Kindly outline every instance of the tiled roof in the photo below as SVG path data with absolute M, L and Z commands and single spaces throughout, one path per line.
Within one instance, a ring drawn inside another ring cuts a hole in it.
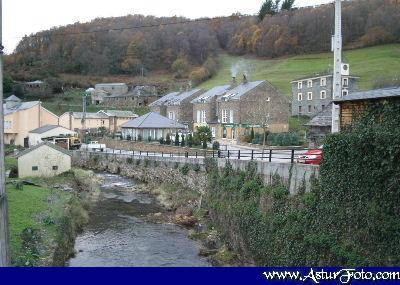
M 96 84 L 95 87 L 106 86 L 126 86 L 126 84 L 124 83 L 98 83 L 100 84 Z
M 163 105 L 165 102 L 179 94 L 179 92 L 173 92 L 171 93 L 170 93 L 164 96 L 150 104 L 149 105 L 150 107 L 159 106 Z
M 123 128 L 128 128 L 149 129 L 185 129 L 185 126 L 175 121 L 169 119 L 157 113 L 151 112 L 149 113 L 144 115 L 138 118 L 132 120 L 126 123 L 121 126 Z
M 178 95 L 172 97 L 167 100 L 166 99 L 165 105 L 173 106 L 174 105 L 180 105 L 181 102 L 186 99 L 192 96 L 196 93 L 202 90 L 200 89 L 195 89 L 187 91 L 178 94 Z
M 29 109 L 41 103 L 38 101 L 32 101 L 30 102 L 23 102 L 14 108 L 9 108 L 11 109 L 6 108 L 6 104 L 3 104 L 4 116 L 15 113 L 20 111 Z
M 387 88 L 371 90 L 367 91 L 357 92 L 351 93 L 343 98 L 337 99 L 332 100 L 339 103 L 342 102 L 350 101 L 367 100 L 371 100 L 385 98 L 389 98 L 396 97 L 400 98 L 400 87 L 390 87 L 392 88 Z
M 97 113 L 100 113 L 108 115 L 106 116 L 121 117 L 138 117 L 138 115 L 131 111 L 117 110 L 102 110 Z
M 225 85 L 223 86 L 217 86 L 209 90 L 193 100 L 192 101 L 191 103 L 200 103 L 209 102 L 216 97 L 220 96 L 224 94 L 230 89 L 231 85 Z
M 40 127 L 29 132 L 31 133 L 42 134 L 46 132 L 56 128 L 60 127 L 62 126 L 52 125 L 47 125 Z
M 266 81 L 255 81 L 253 82 L 243 83 L 230 90 L 224 95 L 219 98 L 219 100 L 224 101 L 237 100 L 241 97 L 257 87 L 261 84 L 265 82 Z
M 69 151 L 54 144 L 48 142 L 44 142 L 37 145 L 23 151 L 17 155 L 17 158 L 21 157 L 41 147 L 45 145 L 58 151 L 70 156 L 72 156 L 72 155 Z
M 306 122 L 305 126 L 312 126 L 323 127 L 327 127 L 332 125 L 332 105 L 330 104 L 325 110 L 320 112 L 307 123 Z
M 108 118 L 108 116 L 106 114 L 102 113 L 86 113 L 86 119 L 97 119 Z M 72 112 L 72 116 L 76 119 L 82 119 L 84 114 L 83 112 Z

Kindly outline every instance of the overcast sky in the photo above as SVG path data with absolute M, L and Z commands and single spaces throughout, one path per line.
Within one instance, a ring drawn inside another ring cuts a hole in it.
M 7 53 L 12 52 L 20 39 L 25 35 L 48 29 L 52 27 L 80 22 L 86 22 L 98 17 L 123 16 L 129 14 L 139 14 L 161 16 L 184 16 L 190 18 L 225 16 L 238 12 L 245 14 L 256 14 L 264 0 L 27 0 L 3 0 L 3 44 L 6 48 Z M 296 6 L 309 6 L 332 2 L 332 0 L 296 0 Z

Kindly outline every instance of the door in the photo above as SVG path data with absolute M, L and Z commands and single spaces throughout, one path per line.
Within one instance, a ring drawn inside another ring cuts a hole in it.
M 29 148 L 29 138 L 27 137 L 25 138 L 24 139 L 24 146 L 25 148 Z

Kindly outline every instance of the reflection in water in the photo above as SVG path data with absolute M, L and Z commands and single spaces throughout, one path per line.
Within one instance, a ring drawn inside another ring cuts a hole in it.
M 171 224 L 156 224 L 146 221 L 141 217 L 151 213 L 163 212 L 163 210 L 150 195 L 129 191 L 134 185 L 134 181 L 116 175 L 100 174 L 105 179 L 101 189 L 101 197 L 98 203 L 94 206 L 90 215 L 90 223 L 86 228 L 84 233 L 77 238 L 75 246 L 77 256 L 69 261 L 69 266 L 210 266 L 207 262 L 198 256 L 198 246 L 196 242 L 188 239 L 186 230 Z

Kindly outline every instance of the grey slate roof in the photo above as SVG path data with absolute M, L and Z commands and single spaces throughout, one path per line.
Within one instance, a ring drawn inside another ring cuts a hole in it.
M 169 119 L 157 113 L 151 112 L 132 120 L 122 125 L 121 128 L 125 128 L 146 129 L 185 129 L 185 126 L 175 121 Z
M 330 104 L 325 110 L 320 112 L 307 123 L 306 122 L 305 126 L 326 127 L 332 126 L 332 104 Z
M 219 100 L 225 101 L 236 100 L 240 99 L 241 97 L 257 87 L 261 84 L 265 82 L 266 81 L 252 81 L 254 82 L 243 83 L 228 91 L 226 94 L 219 98 Z
M 60 127 L 62 126 L 52 125 L 47 125 L 40 127 L 29 132 L 31 133 L 42 134 L 46 132 L 56 128 Z
M 181 102 L 186 99 L 192 96 L 196 93 L 202 90 L 200 89 L 194 89 L 180 93 L 179 94 L 168 99 L 165 103 L 167 105 L 171 106 L 176 105 L 180 105 Z
M 6 108 L 6 104 L 3 104 L 4 116 L 15 113 L 20 111 L 29 109 L 41 103 L 38 101 L 32 101 L 30 102 L 23 102 L 19 105 L 14 108 L 9 108 L 11 109 Z
M 196 103 L 202 103 L 209 102 L 216 97 L 220 96 L 224 94 L 230 89 L 231 85 L 225 85 L 223 86 L 217 86 L 209 90 L 198 97 L 191 101 L 191 103 L 195 104 Z
M 119 110 L 102 110 L 97 113 L 107 114 L 105 115 L 115 117 L 121 118 L 120 117 L 124 118 L 129 117 L 134 118 L 138 117 L 138 115 L 131 111 Z
M 54 149 L 67 155 L 72 156 L 71 152 L 54 144 L 47 142 L 43 142 L 39 144 L 23 151 L 17 155 L 17 158 L 21 157 L 45 145 Z
M 86 113 L 86 119 L 95 119 L 108 118 L 108 116 L 106 114 L 102 113 Z M 72 116 L 77 119 L 82 119 L 84 113 L 82 112 L 72 112 Z
M 170 93 L 164 96 L 150 104 L 148 105 L 151 107 L 163 105 L 165 102 L 179 94 L 179 92 L 174 92 Z
M 95 87 L 99 87 L 110 86 L 125 86 L 128 84 L 122 83 L 99 83 L 95 85 Z
M 10 96 L 3 101 L 7 101 L 5 102 L 9 101 L 16 101 L 21 102 L 22 100 L 16 96 L 14 95 L 12 95 Z
M 368 100 L 397 97 L 400 98 L 400 87 L 390 87 L 392 88 L 387 88 L 371 90 L 367 91 L 357 92 L 351 93 L 343 98 L 337 99 L 332 100 L 339 103 L 349 101 Z

